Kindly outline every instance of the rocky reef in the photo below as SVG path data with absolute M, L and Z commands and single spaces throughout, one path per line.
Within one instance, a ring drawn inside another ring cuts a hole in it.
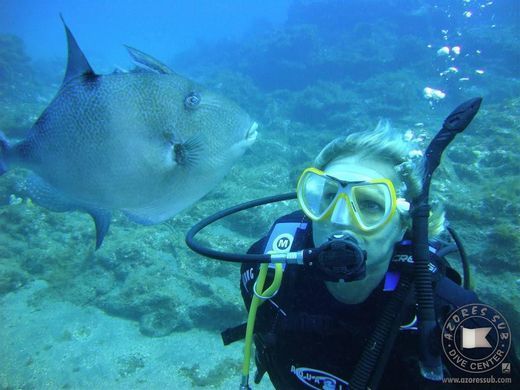
M 422 87 L 437 79 L 435 51 L 425 44 L 440 41 L 437 25 L 427 2 L 409 0 L 405 8 L 386 1 L 387 6 L 363 17 L 348 12 L 347 1 L 301 1 L 292 6 L 285 27 L 254 34 L 248 41 L 202 45 L 174 58 L 173 67 L 200 79 L 238 102 L 261 123 L 259 140 L 219 186 L 205 198 L 164 225 L 140 227 L 118 214 L 100 251 L 93 251 L 94 224 L 87 216 L 74 213 L 52 213 L 19 196 L 16 185 L 24 171 L 9 172 L 0 179 L 0 296 L 15 292 L 35 280 L 44 280 L 48 286 L 38 293 L 39 299 L 66 300 L 76 305 L 97 307 L 110 315 L 132 320 L 144 336 L 159 338 L 196 328 L 216 332 L 244 321 L 245 313 L 239 291 L 239 266 L 204 259 L 185 248 L 184 234 L 194 223 L 220 209 L 258 197 L 293 191 L 299 174 L 328 141 L 349 132 L 374 128 L 380 118 L 390 119 L 395 127 L 426 137 L 418 147 L 425 147 L 454 105 L 476 95 L 485 96 L 481 111 L 466 132 L 458 136 L 444 156 L 442 167 L 434 178 L 434 189 L 445 208 L 450 225 L 458 231 L 469 255 L 477 292 L 482 300 L 500 309 L 514 329 L 520 328 L 518 279 L 520 274 L 520 216 L 518 174 L 520 167 L 520 83 L 510 70 L 519 45 L 509 26 L 499 25 L 492 31 L 477 27 L 466 29 L 468 40 L 485 44 L 481 62 L 462 64 L 487 68 L 483 77 L 460 88 L 458 83 L 444 101 L 432 103 L 422 97 Z M 0 36 L 0 127 L 11 136 L 20 136 L 26 131 L 52 97 L 52 86 L 41 81 L 59 79 L 62 69 L 52 68 L 52 74 L 42 75 L 25 55 L 22 42 L 14 36 Z M 258 208 L 226 220 L 201 235 L 201 240 L 217 249 L 244 253 L 250 244 L 266 232 L 277 217 L 297 208 L 295 201 Z M 194 386 L 206 386 L 215 372 L 200 373 L 195 365 L 184 369 Z M 137 355 L 121 362 L 124 376 L 142 369 L 142 359 Z M 229 363 L 218 363 L 214 369 L 219 372 Z M 423 25 L 423 36 L 412 34 Z

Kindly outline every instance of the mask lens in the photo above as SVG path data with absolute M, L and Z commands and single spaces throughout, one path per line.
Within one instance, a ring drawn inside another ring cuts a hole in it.
M 354 203 L 355 213 L 359 221 L 364 228 L 371 229 L 376 227 L 385 222 L 391 210 L 392 198 L 389 188 L 384 184 L 366 184 L 368 185 L 354 186 L 352 189 L 352 199 Z
M 339 187 L 338 183 L 325 177 L 312 172 L 307 172 L 300 182 L 300 187 L 298 191 L 298 197 L 302 205 L 305 212 L 310 214 L 309 216 L 315 219 L 319 219 L 325 214 L 337 195 Z

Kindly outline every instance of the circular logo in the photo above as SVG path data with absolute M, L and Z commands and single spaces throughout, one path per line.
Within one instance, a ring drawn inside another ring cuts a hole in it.
M 273 241 L 272 247 L 275 252 L 289 252 L 293 242 L 294 237 L 290 234 L 288 233 L 285 233 L 278 235 Z
M 511 334 L 509 326 L 503 315 L 490 306 L 478 303 L 462 306 L 449 315 L 443 327 L 442 334 L 442 346 L 445 354 L 452 364 L 464 371 L 471 373 L 483 373 L 491 370 L 498 366 L 506 357 L 511 345 Z

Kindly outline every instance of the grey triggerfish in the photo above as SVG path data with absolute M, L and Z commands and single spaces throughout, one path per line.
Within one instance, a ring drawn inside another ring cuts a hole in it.
M 130 55 L 139 66 L 135 71 L 100 75 L 94 72 L 69 29 L 64 22 L 68 46 L 68 62 L 64 80 L 56 96 L 35 123 L 24 140 L 12 144 L 0 131 L 0 176 L 10 167 L 23 167 L 33 172 L 22 186 L 35 202 L 53 211 L 83 210 L 93 217 L 96 228 L 96 250 L 100 246 L 108 230 L 113 210 L 121 210 L 133 221 L 143 224 L 160 223 L 192 204 L 210 191 L 223 177 L 234 163 L 255 140 L 257 125 L 238 105 L 190 80 L 175 73 L 162 63 L 138 50 L 128 47 Z

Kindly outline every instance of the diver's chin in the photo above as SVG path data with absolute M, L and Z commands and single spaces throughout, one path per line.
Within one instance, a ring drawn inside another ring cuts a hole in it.
M 360 280 L 345 282 L 326 282 L 326 286 L 328 290 L 332 295 L 335 299 L 345 304 L 358 304 L 363 302 L 369 297 L 373 290 L 367 285 L 366 281 L 367 277 L 365 275 L 365 278 Z

